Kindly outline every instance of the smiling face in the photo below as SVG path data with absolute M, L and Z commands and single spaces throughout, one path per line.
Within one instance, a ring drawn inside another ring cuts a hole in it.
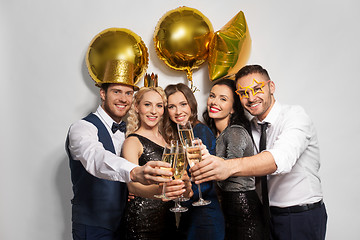
M 233 108 L 234 100 L 232 90 L 231 88 L 225 85 L 221 84 L 218 84 L 213 86 L 211 90 L 209 96 L 207 100 L 207 108 L 209 116 L 209 117 L 214 119 L 215 120 L 225 120 L 226 123 L 228 123 L 230 118 L 230 114 L 234 112 Z
M 189 120 L 189 119 L 191 115 L 191 109 L 189 104 L 186 98 L 182 92 L 177 91 L 169 96 L 168 97 L 168 113 L 171 120 L 176 123 L 184 123 Z
M 252 115 L 257 117 L 261 121 L 265 119 L 269 112 L 275 101 L 273 94 L 275 91 L 275 84 L 263 75 L 259 73 L 254 73 L 247 75 L 237 79 L 236 83 L 237 89 L 238 95 L 239 93 L 241 103 L 244 108 Z
M 152 91 L 145 92 L 140 101 L 135 107 L 135 111 L 139 114 L 139 119 L 141 127 L 150 128 L 152 128 L 158 125 L 161 120 L 164 113 L 164 103 L 162 98 L 159 93 L 155 92 L 157 91 L 152 90 Z
M 127 113 L 131 106 L 134 91 L 132 87 L 126 85 L 118 84 L 110 84 L 107 90 L 100 88 L 100 95 L 102 102 L 101 106 L 108 115 L 116 122 L 120 122 Z

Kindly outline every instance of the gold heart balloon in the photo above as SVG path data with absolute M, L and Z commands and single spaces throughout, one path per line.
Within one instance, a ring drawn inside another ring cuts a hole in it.
M 149 55 L 146 46 L 140 37 L 129 29 L 121 28 L 111 28 L 104 30 L 95 36 L 89 45 L 86 57 L 86 62 L 89 73 L 92 78 L 99 87 L 104 79 L 105 69 L 108 64 L 114 62 L 120 62 L 124 60 L 131 63 L 133 66 L 133 84 L 137 83 L 145 72 L 147 68 L 149 60 Z
M 229 22 L 218 31 L 214 35 L 210 43 L 209 52 L 208 64 L 209 74 L 210 80 L 213 81 L 223 77 L 233 78 L 237 71 L 241 69 L 246 63 L 250 55 L 251 47 L 251 40 L 246 20 L 243 12 L 241 10 L 236 16 L 232 18 Z
M 207 60 L 210 41 L 213 35 L 213 28 L 211 22 L 199 11 L 195 9 L 187 7 L 180 7 L 165 13 L 158 22 L 154 34 L 154 39 L 155 49 L 159 58 L 169 67 L 176 70 L 186 71 L 188 80 L 191 81 L 191 86 L 193 89 L 192 76 L 192 71 L 197 68 Z

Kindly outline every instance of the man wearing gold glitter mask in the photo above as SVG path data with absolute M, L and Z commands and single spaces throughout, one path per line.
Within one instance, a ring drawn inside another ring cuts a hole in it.
M 270 207 L 264 209 L 267 214 L 270 238 L 283 240 L 294 239 L 302 240 L 311 239 L 321 240 L 325 239 L 327 215 L 324 203 L 319 172 L 320 165 L 319 146 L 314 125 L 302 107 L 296 106 L 282 105 L 274 98 L 275 84 L 271 81 L 267 71 L 258 65 L 249 65 L 242 68 L 235 76 L 237 90 L 242 106 L 252 115 L 251 122 L 251 127 L 255 149 L 259 153 L 250 157 L 225 160 L 214 156 L 205 156 L 203 161 L 193 167 L 191 171 L 197 183 L 212 180 L 223 180 L 231 176 L 262 176 L 263 196 L 263 204 L 269 203 Z M 267 185 L 269 191 L 265 190 Z M 262 137 L 262 143 L 259 142 Z
M 134 90 L 139 90 L 133 81 L 133 67 L 131 63 L 121 60 L 110 61 L 109 67 L 121 71 L 116 74 L 107 74 L 105 69 L 104 78 L 100 85 L 101 104 L 94 113 L 90 113 L 87 117 L 72 124 L 69 130 L 66 146 L 70 161 L 71 177 L 73 185 L 74 198 L 72 200 L 72 230 L 74 239 L 99 239 L 99 235 L 104 239 L 120 239 L 119 231 L 120 223 L 128 194 L 126 184 L 131 181 L 146 184 L 171 181 L 170 179 L 161 177 L 159 175 L 171 176 L 172 172 L 159 169 L 159 167 L 169 167 L 169 165 L 160 161 L 151 161 L 143 166 L 139 166 L 128 161 L 120 156 L 121 147 L 125 139 L 126 126 L 123 118 L 127 113 L 131 106 Z

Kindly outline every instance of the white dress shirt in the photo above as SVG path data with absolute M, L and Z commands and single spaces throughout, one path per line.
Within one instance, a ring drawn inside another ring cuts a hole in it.
M 287 207 L 297 205 L 308 204 L 320 201 L 323 197 L 322 193 L 320 175 L 319 177 L 320 159 L 318 141 L 313 123 L 305 112 L 303 108 L 299 106 L 292 106 L 282 105 L 276 101 L 270 112 L 262 122 L 268 122 L 269 126 L 267 130 L 267 147 L 265 151 L 271 152 L 277 166 L 277 170 L 273 174 L 268 176 L 268 185 L 270 206 L 283 207 Z M 258 148 L 261 133 L 259 123 L 255 117 L 252 122 L 252 132 L 256 147 Z
M 116 181 L 130 183 L 130 172 L 136 165 L 128 161 L 120 156 L 121 148 L 125 138 L 124 132 L 116 131 L 115 134 L 111 131 L 111 127 L 114 121 L 103 109 L 100 105 L 94 114 L 99 117 L 106 127 L 112 139 L 116 153 L 116 155 L 104 148 L 102 143 L 99 140 L 97 135 L 98 131 L 97 127 L 91 123 L 85 120 L 80 120 L 71 125 L 69 132 L 69 148 L 71 155 L 74 160 L 79 160 L 87 171 L 91 174 L 99 178 Z

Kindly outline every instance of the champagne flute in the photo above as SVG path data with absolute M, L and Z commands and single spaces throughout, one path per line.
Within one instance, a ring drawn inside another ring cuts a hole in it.
M 194 138 L 193 140 L 187 139 L 185 140 L 186 154 L 189 165 L 192 167 L 197 163 L 201 161 L 202 156 L 201 151 L 201 143 L 199 138 Z M 197 202 L 193 202 L 192 205 L 195 206 L 202 206 L 210 204 L 212 202 L 209 200 L 204 200 L 202 197 L 201 189 L 200 188 L 200 184 L 197 184 L 198 188 L 199 195 L 199 199 Z
M 168 170 L 174 173 L 174 164 L 176 156 L 177 146 L 177 141 L 175 140 L 171 140 L 170 143 L 165 145 L 162 157 L 162 161 L 165 162 L 169 163 L 171 166 L 170 168 L 160 167 L 162 169 Z M 162 198 L 167 199 L 167 198 L 165 194 L 165 189 L 166 183 L 163 184 L 162 194 L 158 195 L 154 195 L 154 197 L 158 198 Z M 165 176 L 161 176 L 165 178 L 167 177 L 170 178 L 172 177 Z
M 174 165 L 175 169 L 174 176 L 173 174 L 174 179 L 181 179 L 186 168 L 187 164 L 184 146 L 179 142 L 178 141 L 177 155 L 176 156 L 175 163 Z M 170 207 L 170 211 L 175 212 L 184 212 L 188 211 L 188 208 L 186 207 L 181 206 L 180 201 L 180 197 L 176 199 L 175 200 L 175 206 L 171 208 Z
M 194 139 L 194 136 L 192 127 L 190 121 L 187 121 L 183 123 L 178 123 L 177 126 L 179 136 L 180 140 L 185 147 L 185 140 L 188 139 Z M 181 195 L 179 199 L 181 202 L 190 200 L 190 198 L 187 198 L 182 195 Z
M 193 130 L 190 122 L 188 121 L 184 123 L 178 123 L 177 126 L 180 139 L 183 145 L 185 145 L 185 140 L 188 139 L 189 139 L 193 140 L 194 138 Z

